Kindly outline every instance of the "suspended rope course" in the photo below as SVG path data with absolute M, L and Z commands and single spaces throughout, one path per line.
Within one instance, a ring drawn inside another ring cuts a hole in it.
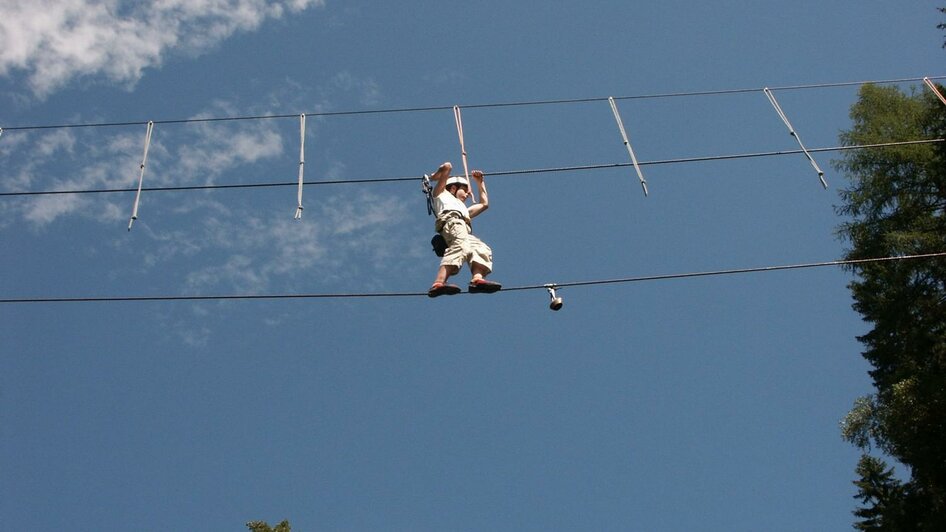
M 824 189 L 828 186 L 823 172 L 813 157 L 814 153 L 938 143 L 946 142 L 944 138 L 897 141 L 872 144 L 813 148 L 806 147 L 775 96 L 775 91 L 782 91 L 922 81 L 945 106 L 946 99 L 933 80 L 946 79 L 946 76 L 766 87 L 750 89 L 711 90 L 641 95 L 469 104 L 463 108 L 473 109 L 608 102 L 630 159 L 629 163 L 593 164 L 489 172 L 485 176 L 508 176 L 633 167 L 645 197 L 649 195 L 648 186 L 642 170 L 644 166 L 703 162 L 804 154 L 818 176 Z M 304 209 L 303 192 L 305 186 L 314 185 L 385 183 L 418 180 L 418 176 L 304 181 L 306 117 L 320 117 L 425 112 L 453 110 L 465 176 L 469 180 L 468 155 L 464 136 L 461 105 L 308 113 L 281 115 L 233 116 L 182 119 L 10 126 L 0 128 L 0 137 L 6 132 L 74 128 L 96 128 L 146 125 L 144 147 L 135 188 L 12 191 L 0 192 L 0 197 L 36 196 L 69 194 L 136 193 L 128 226 L 129 232 L 138 217 L 142 192 L 207 190 L 297 186 L 297 202 L 294 219 L 300 220 Z M 299 118 L 299 155 L 298 176 L 296 182 L 267 182 L 182 186 L 144 187 L 143 181 L 155 125 L 283 119 L 293 117 Z M 631 143 L 616 101 L 738 94 L 762 91 L 800 148 L 796 150 L 788 150 L 643 161 L 639 160 Z M 946 252 L 912 255 L 822 262 L 621 278 L 616 279 L 537 284 L 503 288 L 503 292 L 544 289 L 549 292 L 551 310 L 561 309 L 563 300 L 557 291 L 561 288 L 779 271 L 832 266 L 848 266 L 867 263 L 940 258 L 946 257 Z M 416 297 L 428 296 L 427 292 L 390 292 L 376 293 L 242 294 L 218 295 L 54 297 L 30 298 L 1 298 L 0 304 L 90 302 L 309 299 Z M 428 178 L 424 176 L 421 186 L 427 193 L 430 186 Z
M 572 104 L 607 101 L 613 113 L 624 145 L 630 157 L 631 163 L 594 164 L 519 170 L 496 171 L 483 174 L 487 176 L 504 176 L 556 172 L 618 168 L 633 166 L 645 196 L 649 195 L 648 185 L 641 168 L 652 165 L 676 164 L 804 154 L 817 173 L 823 187 L 828 188 L 823 173 L 811 153 L 897 146 L 912 144 L 941 142 L 945 139 L 925 139 L 854 146 L 842 146 L 807 149 L 775 97 L 774 92 L 781 91 L 843 87 L 867 84 L 888 84 L 921 81 L 946 104 L 946 100 L 933 81 L 946 76 L 929 77 L 829 83 L 739 89 L 713 90 L 595 98 L 585 98 L 470 104 L 463 107 L 474 109 L 523 106 Z M 129 231 L 137 218 L 142 192 L 230 189 L 297 186 L 297 202 L 294 219 L 300 220 L 304 208 L 302 198 L 304 186 L 312 185 L 374 183 L 412 181 L 418 177 L 373 178 L 313 181 L 304 181 L 306 118 L 313 116 L 319 117 L 436 111 L 451 109 L 454 115 L 464 168 L 464 175 L 469 179 L 468 157 L 463 129 L 461 105 L 366 110 L 305 113 L 294 115 L 270 115 L 236 116 L 183 119 L 86 123 L 0 127 L 0 136 L 6 131 L 22 131 L 67 128 L 84 128 L 146 125 L 146 134 L 144 152 L 139 169 L 137 188 L 13 191 L 0 191 L 0 197 L 136 192 L 128 227 Z M 149 147 L 155 125 L 278 119 L 296 117 L 300 120 L 300 152 L 298 178 L 294 183 L 274 182 L 182 186 L 144 187 L 143 182 Z M 655 99 L 760 92 L 764 93 L 801 149 L 646 161 L 640 161 L 634 151 L 617 105 L 617 100 Z

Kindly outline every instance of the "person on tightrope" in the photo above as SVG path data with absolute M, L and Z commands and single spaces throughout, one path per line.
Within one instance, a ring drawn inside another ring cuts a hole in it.
M 458 273 L 464 261 L 469 264 L 472 276 L 469 286 L 469 293 L 492 293 L 501 289 L 501 284 L 484 278 L 492 272 L 492 252 L 489 246 L 472 234 L 471 220 L 488 209 L 489 203 L 483 173 L 475 169 L 470 175 L 477 184 L 479 193 L 479 202 L 467 206 L 466 201 L 469 197 L 469 183 L 464 176 L 451 176 L 452 164 L 445 161 L 430 178 L 436 182 L 431 193 L 433 212 L 436 216 L 435 229 L 445 239 L 446 247 L 435 280 L 428 292 L 428 296 L 452 295 L 462 292 L 458 286 L 446 283 L 449 277 Z

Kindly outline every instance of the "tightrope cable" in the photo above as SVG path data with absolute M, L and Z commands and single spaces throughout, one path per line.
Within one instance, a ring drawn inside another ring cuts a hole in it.
M 532 290 L 546 290 L 551 286 L 556 288 L 589 286 L 669 280 L 805 269 L 897 261 L 929 259 L 946 257 L 946 252 L 858 259 L 844 259 L 831 261 L 708 271 L 628 277 L 615 279 L 576 281 L 561 283 L 551 283 L 506 287 L 499 293 Z M 142 296 L 53 297 L 19 298 L 0 298 L 0 304 L 57 303 L 121 302 L 213 301 L 240 300 L 328 299 L 428 297 L 426 292 L 383 292 L 379 293 L 309 293 L 287 294 L 238 294 L 216 295 Z
M 816 268 L 834 266 L 844 266 L 895 261 L 927 259 L 946 257 L 946 252 L 859 259 L 843 259 L 821 262 L 743 268 L 722 270 L 643 276 L 612 279 L 568 282 L 552 284 L 557 288 L 602 285 L 691 278 L 742 274 Z M 505 288 L 501 291 L 533 290 L 547 287 L 549 283 L 544 284 Z

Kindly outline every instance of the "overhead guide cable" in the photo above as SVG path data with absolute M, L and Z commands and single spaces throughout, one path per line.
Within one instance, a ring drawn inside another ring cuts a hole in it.
M 805 150 L 789 150 L 668 159 L 638 162 L 639 166 L 679 164 L 794 155 L 805 153 Z M 633 163 L 594 164 L 484 172 L 484 176 L 493 177 L 596 170 L 630 167 Z M 256 182 L 254 183 L 151 187 L 141 188 L 144 192 L 211 190 L 299 186 L 299 182 Z M 925 144 L 933 144 L 946 142 L 946 138 L 938 138 L 859 145 L 812 148 L 807 149 L 808 153 L 831 152 Z M 136 192 L 136 188 L 112 188 L 110 189 L 82 189 L 0 192 L 0 197 L 36 196 L 47 195 L 119 193 Z M 303 182 L 305 186 L 312 185 L 368 184 L 399 182 L 417 182 L 418 176 L 407 177 L 384 177 L 352 179 L 327 180 Z
M 929 76 L 923 77 L 793 85 L 766 87 L 771 91 L 804 90 L 855 86 L 867 84 L 889 84 L 946 79 L 946 76 Z M 358 115 L 425 112 L 451 110 L 456 106 L 426 106 L 365 110 L 332 111 L 324 112 L 308 112 L 303 114 L 312 117 L 353 116 Z M 609 101 L 609 97 L 590 97 L 586 98 L 559 99 L 484 103 L 462 105 L 468 109 L 498 108 L 507 107 L 572 104 Z M 735 94 L 765 91 L 765 87 L 755 88 L 729 89 L 619 96 L 612 97 L 617 100 L 654 99 Z M 74 128 L 115 127 L 146 125 L 149 121 L 117 121 L 115 122 L 95 122 L 63 124 L 10 126 L 0 127 L 0 130 L 15 131 Z M 155 120 L 151 121 L 156 125 L 279 119 L 297 118 L 299 113 L 293 114 L 282 114 Z

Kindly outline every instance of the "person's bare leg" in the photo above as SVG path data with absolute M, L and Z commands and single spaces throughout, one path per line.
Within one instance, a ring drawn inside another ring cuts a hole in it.
M 472 262 L 471 265 L 472 278 L 474 282 L 475 281 L 483 278 L 489 274 L 489 270 L 484 266 L 476 262 Z
M 485 266 L 475 262 L 473 262 L 470 267 L 473 277 L 470 283 L 470 292 L 477 293 L 490 293 L 495 292 L 501 289 L 501 284 L 494 281 L 489 281 L 484 278 L 490 273 L 489 269 Z
M 441 265 L 438 271 L 434 284 L 439 283 L 446 283 L 447 279 L 451 276 L 456 274 L 460 270 L 455 266 L 445 265 Z

